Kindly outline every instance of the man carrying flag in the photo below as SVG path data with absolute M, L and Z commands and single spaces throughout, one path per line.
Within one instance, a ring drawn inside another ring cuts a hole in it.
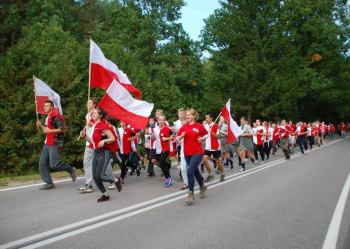
M 70 174 L 72 181 L 76 181 L 76 172 L 75 168 L 66 163 L 60 161 L 59 156 L 59 149 L 63 147 L 64 133 L 67 129 L 65 125 L 61 107 L 59 95 L 50 88 L 42 81 L 34 77 L 37 117 L 37 125 L 46 135 L 45 143 L 41 152 L 39 163 L 39 171 L 42 179 L 46 184 L 41 187 L 42 190 L 51 189 L 55 187 L 50 174 L 50 168 L 56 171 L 66 171 Z M 38 118 L 39 109 L 43 115 L 43 111 L 47 115 L 44 126 Z M 38 102 L 45 98 L 47 99 L 42 106 L 37 106 Z

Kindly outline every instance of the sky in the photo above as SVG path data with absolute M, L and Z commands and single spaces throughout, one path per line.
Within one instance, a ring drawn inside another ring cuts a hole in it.
M 189 35 L 193 40 L 199 40 L 200 31 L 201 31 L 204 25 L 203 19 L 207 18 L 210 15 L 214 13 L 214 10 L 220 7 L 219 0 L 185 0 L 186 5 L 182 9 L 182 16 L 180 20 L 182 24 L 184 29 Z

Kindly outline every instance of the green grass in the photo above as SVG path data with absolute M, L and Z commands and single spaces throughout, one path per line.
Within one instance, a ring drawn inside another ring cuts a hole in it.
M 28 174 L 30 175 L 16 176 L 4 176 L 0 177 L 0 186 L 2 187 L 14 185 L 18 185 L 22 183 L 35 182 L 41 181 L 41 178 L 39 174 Z M 53 179 L 60 179 L 69 177 L 69 174 L 65 172 L 52 172 L 51 175 Z M 82 171 L 78 169 L 77 172 L 77 176 L 80 176 L 84 175 Z

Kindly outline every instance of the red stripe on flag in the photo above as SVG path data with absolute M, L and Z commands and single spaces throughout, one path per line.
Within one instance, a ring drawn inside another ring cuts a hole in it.
M 227 141 L 226 143 L 228 144 L 237 140 L 237 139 L 234 134 L 230 127 L 231 127 L 230 125 L 231 119 L 229 110 L 228 110 L 226 105 L 225 105 L 221 112 L 221 113 L 225 120 L 227 124 L 228 130 L 228 134 Z
M 36 100 L 37 110 L 38 113 L 42 114 L 46 114 L 44 110 L 44 105 L 47 100 L 49 100 L 49 97 L 47 96 L 35 96 Z
M 137 88 L 134 86 L 130 84 L 126 84 L 120 83 L 120 81 L 116 73 L 113 72 L 106 69 L 102 66 L 98 64 L 92 63 L 91 64 L 90 83 L 90 87 L 92 88 L 96 88 L 107 89 L 114 79 L 117 81 L 130 92 L 138 99 L 142 98 L 141 97 L 141 91 Z
M 112 117 L 119 120 L 123 121 L 128 124 L 132 127 L 136 129 L 143 129 L 147 126 L 148 122 L 148 117 L 141 116 L 134 113 L 130 112 L 118 104 L 111 98 L 110 98 L 108 94 L 105 94 L 102 99 L 98 105 L 99 107 L 103 109 Z

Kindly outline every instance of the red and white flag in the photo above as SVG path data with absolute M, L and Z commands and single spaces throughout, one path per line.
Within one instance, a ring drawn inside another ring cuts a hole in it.
M 231 116 L 230 109 L 230 98 L 228 101 L 221 111 L 221 114 L 224 118 L 227 124 L 228 128 L 228 133 L 227 144 L 228 144 L 237 140 L 240 135 L 242 134 L 242 130 L 233 119 Z
M 110 85 L 113 80 L 117 81 L 137 98 L 140 99 L 141 97 L 141 92 L 137 87 L 133 86 L 126 74 L 120 70 L 116 64 L 106 58 L 103 53 L 101 49 L 90 39 L 90 88 L 96 88 L 107 89 Z
M 61 115 L 63 115 L 63 113 L 60 100 L 60 96 L 54 91 L 45 83 L 41 80 L 33 76 L 35 93 L 37 112 L 41 114 L 46 114 L 44 110 L 44 105 L 45 101 L 50 100 L 54 103 L 54 107 L 58 110 Z
M 129 92 L 119 83 L 115 80 L 113 80 L 102 99 L 98 105 L 100 107 L 103 109 L 112 117 L 125 122 L 135 129 L 143 129 L 147 126 L 149 117 L 155 104 L 139 100 L 133 98 Z

